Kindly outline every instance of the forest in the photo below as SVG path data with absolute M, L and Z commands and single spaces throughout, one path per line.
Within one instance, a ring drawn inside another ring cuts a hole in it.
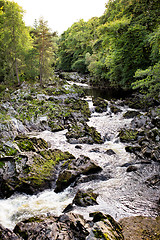
M 75 23 L 60 36 L 50 30 L 47 22 L 42 18 L 35 21 L 34 26 L 27 27 L 23 20 L 24 11 L 15 1 L 0 0 L 0 89 L 3 90 L 6 86 L 16 84 L 20 85 L 22 81 L 40 81 L 41 85 L 49 78 L 52 78 L 54 71 L 75 71 L 92 76 L 90 84 L 96 86 L 129 89 L 139 89 L 148 96 L 157 98 L 160 90 L 160 12 L 160 0 L 109 0 L 106 4 L 104 14 L 100 17 L 94 17 L 86 22 L 82 19 Z

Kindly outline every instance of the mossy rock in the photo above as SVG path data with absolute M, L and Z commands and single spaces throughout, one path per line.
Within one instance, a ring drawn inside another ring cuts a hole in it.
M 120 112 L 122 112 L 122 110 L 116 106 L 114 105 L 110 105 L 111 113 L 112 111 L 115 115 L 116 114 Z
M 136 130 L 128 129 L 124 129 L 120 131 L 118 136 L 120 137 L 120 141 L 122 142 L 126 142 L 133 141 L 137 140 L 138 136 L 138 131 Z
M 91 144 L 95 143 L 102 144 L 103 142 L 103 141 L 100 134 L 94 127 L 90 127 L 85 123 L 77 123 L 79 124 L 74 124 L 70 127 L 68 132 L 66 134 L 66 138 L 69 139 L 79 139 L 77 143 L 86 143 Z
M 94 191 L 90 189 L 86 191 L 79 190 L 78 193 L 77 191 L 75 198 L 74 196 L 73 204 L 78 205 L 76 206 L 84 207 L 96 205 L 99 204 L 96 201 L 97 196 L 98 198 L 98 194 L 92 192 Z
M 12 145 L 14 144 L 9 144 L 9 146 L 6 142 L 5 144 L 1 143 L 0 146 L 0 157 L 11 156 L 15 156 L 18 152 L 18 150 Z
M 98 98 L 94 98 L 93 101 L 93 105 L 96 106 L 95 109 L 95 111 L 101 113 L 107 111 L 107 109 L 108 103 L 103 99 L 99 97 Z
M 94 212 L 96 213 L 91 213 L 90 216 L 93 217 L 93 222 L 95 223 L 89 236 L 87 239 L 95 239 L 112 240 L 123 240 L 124 238 L 122 233 L 122 229 L 120 225 L 109 215 L 104 214 L 100 212 Z
M 127 119 L 135 117 L 139 115 L 140 113 L 137 111 L 127 111 L 127 112 L 123 114 L 123 117 Z
M 17 145 L 20 149 L 22 151 L 30 151 L 37 152 L 42 149 L 46 149 L 50 146 L 48 144 L 44 139 L 40 138 L 33 137 L 33 138 L 28 137 L 24 135 L 18 135 L 15 139 Z
M 103 169 L 97 165 L 87 157 L 82 155 L 79 158 L 70 160 L 65 162 L 64 169 L 62 168 L 61 172 L 59 174 L 58 178 L 56 182 L 56 187 L 55 192 L 60 192 L 70 185 L 72 183 L 82 174 L 87 175 L 91 174 L 95 174 L 101 171 Z

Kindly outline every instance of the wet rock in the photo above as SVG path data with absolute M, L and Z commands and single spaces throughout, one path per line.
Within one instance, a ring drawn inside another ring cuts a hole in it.
M 138 131 L 137 130 L 129 129 L 122 129 L 119 133 L 118 137 L 119 136 L 120 137 L 120 141 L 122 142 L 126 142 L 133 141 L 137 140 L 138 136 Z
M 97 201 L 96 203 L 96 199 L 98 196 L 98 194 L 92 192 L 94 191 L 91 189 L 90 189 L 86 191 L 80 190 L 79 189 L 75 196 L 72 203 L 76 205 L 81 207 L 85 207 L 89 206 L 98 205 Z
M 157 127 L 158 128 L 160 128 L 160 117 L 158 116 L 156 116 L 156 117 L 152 119 L 152 121 L 153 125 Z
M 149 120 L 149 118 L 145 115 L 141 115 L 139 116 L 134 118 L 131 122 L 132 129 L 133 128 L 140 128 L 146 125 L 146 124 Z
M 82 155 L 80 157 L 76 159 L 71 162 L 66 163 L 65 169 L 62 169 L 60 173 L 56 182 L 56 187 L 55 192 L 59 192 L 63 190 L 76 180 L 81 174 L 88 175 L 88 174 L 92 174 L 100 172 L 103 169 L 97 165 L 96 165 L 94 161 L 90 160 L 91 159 Z
M 142 154 L 146 157 L 151 157 L 152 151 L 152 149 L 148 146 L 143 146 L 142 149 Z
M 133 216 L 135 217 L 130 217 L 122 219 L 119 222 L 122 227 L 122 232 L 124 236 L 124 239 L 130 240 L 133 239 L 139 240 L 143 239 L 147 240 L 148 239 L 152 239 L 156 240 L 160 239 L 160 217 L 155 218 L 139 216 Z
M 74 208 L 73 204 L 72 203 L 68 205 L 63 211 L 63 213 L 67 213 L 73 210 Z
M 30 151 L 37 152 L 43 149 L 47 149 L 49 147 L 48 143 L 44 140 L 45 139 L 33 137 L 31 138 L 24 135 L 17 135 L 15 139 L 16 143 L 21 151 Z
M 89 174 L 91 175 L 83 176 L 85 175 L 80 175 L 75 181 L 72 186 L 74 187 L 78 185 L 79 184 L 88 182 L 93 181 L 105 181 L 111 178 L 109 174 Z
M 109 155 L 109 156 L 117 154 L 111 149 L 107 149 L 109 150 L 105 151 L 105 154 Z
M 155 128 L 151 130 L 147 133 L 147 137 L 153 141 L 155 142 L 159 142 L 160 138 L 160 130 L 157 128 Z
M 127 119 L 135 117 L 139 115 L 139 112 L 137 111 L 127 111 L 124 115 L 123 113 L 123 117 Z
M 78 122 L 77 123 L 69 126 L 68 131 L 66 134 L 66 138 L 67 138 L 69 143 L 76 144 L 89 143 L 87 144 L 99 143 L 99 144 L 103 143 L 103 140 L 101 138 L 100 132 L 99 134 L 94 127 L 89 127 L 86 123 L 82 123 Z
M 0 239 L 3 240 L 21 240 L 25 239 L 23 238 L 19 236 L 18 236 L 10 230 L 6 228 L 4 228 L 1 224 L 0 226 Z
M 85 239 L 88 234 L 88 232 L 85 226 L 86 222 L 81 215 L 70 213 L 63 215 L 59 217 L 50 216 L 48 217 L 37 217 L 28 219 L 17 224 L 14 230 L 14 234 L 15 233 L 19 236 L 20 236 L 24 239 L 55 239 L 64 240 L 62 239 L 70 240 L 74 240 L 78 239 L 81 240 L 85 240 Z
M 96 106 L 95 109 L 95 111 L 100 113 L 105 112 L 107 111 L 107 107 L 108 105 L 107 101 L 99 97 L 95 99 L 93 99 L 93 105 Z
M 138 170 L 139 169 L 135 166 L 132 165 L 128 167 L 126 171 L 127 172 L 134 172 Z
M 75 148 L 78 149 L 82 149 L 82 146 L 80 145 L 76 145 Z
M 111 112 L 115 114 L 116 114 L 120 112 L 122 112 L 122 110 L 115 105 L 110 105 Z
M 145 182 L 147 185 L 152 186 L 160 186 L 160 175 L 153 175 L 152 177 L 148 178 Z
M 89 235 L 86 239 L 89 240 L 104 239 L 113 240 L 117 239 L 118 240 L 123 240 L 124 238 L 122 233 L 122 229 L 120 225 L 109 215 L 106 215 L 100 212 L 95 212 L 97 213 L 93 213 L 89 215 L 94 217 L 93 218 L 94 226 L 93 226 Z
M 64 164 L 66 161 L 69 162 L 75 157 L 67 152 L 63 152 L 59 150 L 43 149 L 37 153 L 35 152 L 31 152 L 23 154 L 18 154 L 14 157 L 2 158 L 0 160 L 0 183 L 1 187 L 0 194 L 2 198 L 11 196 L 15 191 L 30 194 L 35 194 L 45 189 L 50 188 L 54 188 L 56 182 L 57 176 L 60 170 L 60 166 Z
M 100 149 L 98 148 L 94 148 L 89 151 L 92 152 L 99 153 L 100 151 Z
M 125 148 L 126 152 L 132 153 L 136 153 L 135 154 L 140 152 L 141 151 L 141 147 L 138 145 L 134 146 L 126 146 Z
M 151 158 L 151 159 L 155 161 L 160 162 L 160 149 L 158 148 L 153 150 L 152 149 Z

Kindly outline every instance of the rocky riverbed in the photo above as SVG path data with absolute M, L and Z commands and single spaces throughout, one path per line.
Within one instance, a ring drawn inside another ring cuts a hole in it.
M 0 135 L 1 133 L 0 150 L 0 205 L 1 210 L 0 217 L 1 226 L 0 239 L 134 239 L 136 233 L 136 239 L 160 239 L 159 204 L 160 164 L 160 107 L 158 102 L 150 101 L 148 105 L 140 99 L 140 95 L 122 100 L 107 100 L 100 98 L 86 97 L 82 89 L 73 84 L 68 84 L 67 80 L 75 80 L 67 75 L 63 75 L 63 79 L 56 77 L 55 82 L 48 82 L 42 90 L 38 85 L 23 84 L 22 88 L 17 89 L 11 93 L 7 89 L 1 96 Z M 76 81 L 83 82 L 87 80 L 76 76 Z

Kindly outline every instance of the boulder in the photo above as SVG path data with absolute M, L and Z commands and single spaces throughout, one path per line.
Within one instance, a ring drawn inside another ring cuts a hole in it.
M 25 239 L 21 237 L 16 235 L 14 232 L 6 228 L 4 228 L 1 224 L 0 227 L 0 239 L 3 240 L 23 240 Z
M 72 204 L 74 204 L 81 207 L 85 207 L 89 206 L 98 205 L 97 201 L 96 203 L 96 199 L 98 196 L 98 194 L 92 192 L 94 191 L 92 189 L 88 189 L 87 191 L 82 190 L 78 190 L 78 191 L 75 196 L 73 200 Z
M 153 239 L 156 240 L 160 239 L 160 217 L 154 218 L 142 216 L 131 216 L 133 217 L 128 217 L 120 220 L 119 223 L 122 227 L 122 232 L 124 236 L 124 239 L 129 240 L 133 240 L 131 239 L 138 240 L 144 239 L 147 240 L 147 239 L 149 240 Z
M 56 182 L 56 185 L 55 192 L 60 192 L 70 185 L 72 183 L 82 174 L 86 175 L 100 172 L 103 169 L 100 167 L 93 161 L 88 157 L 81 155 L 79 158 L 75 159 L 71 162 L 66 163 L 66 167 L 65 165 L 60 172 L 58 178 Z
M 107 101 L 102 98 L 98 97 L 99 98 L 94 98 L 93 101 L 93 106 L 95 106 L 95 111 L 100 113 L 108 111 L 107 110 L 108 105 Z
M 87 235 L 88 235 L 88 232 L 85 226 L 86 222 L 81 215 L 70 213 L 62 215 L 59 217 L 52 216 L 44 217 L 46 216 L 37 217 L 33 217 L 27 220 L 18 223 L 14 229 L 14 233 L 18 236 L 23 238 L 24 239 L 45 239 L 74 240 L 78 239 L 81 240 L 85 240 Z
M 133 118 L 139 115 L 139 112 L 137 111 L 127 111 L 127 112 L 123 114 L 123 117 L 127 119 L 132 118 Z
M 89 236 L 87 236 L 86 240 L 106 239 L 109 240 L 123 240 L 124 238 L 122 233 L 122 229 L 120 225 L 109 215 L 104 214 L 100 212 L 94 212 L 96 213 L 91 213 L 90 216 L 93 216 L 93 220 L 94 224 L 90 232 Z
M 101 137 L 100 133 L 98 133 L 94 127 L 89 127 L 86 123 L 78 122 L 77 123 L 71 124 L 68 128 L 68 132 L 66 133 L 66 137 L 69 143 L 76 144 L 80 144 L 84 143 L 91 144 L 96 143 L 100 144 L 104 142 L 103 141 Z
M 54 188 L 58 174 L 62 165 L 67 161 L 72 161 L 74 156 L 67 152 L 63 152 L 59 150 L 55 149 L 54 150 L 50 149 L 41 149 L 41 151 L 35 152 L 25 152 L 22 154 L 17 154 L 16 156 L 4 157 L 0 159 L 0 184 L 1 186 L 0 195 L 2 198 L 11 196 L 15 191 L 30 194 L 34 194 L 48 188 Z M 35 149 L 39 149 L 41 145 L 37 145 Z M 41 144 L 41 139 L 40 142 Z

